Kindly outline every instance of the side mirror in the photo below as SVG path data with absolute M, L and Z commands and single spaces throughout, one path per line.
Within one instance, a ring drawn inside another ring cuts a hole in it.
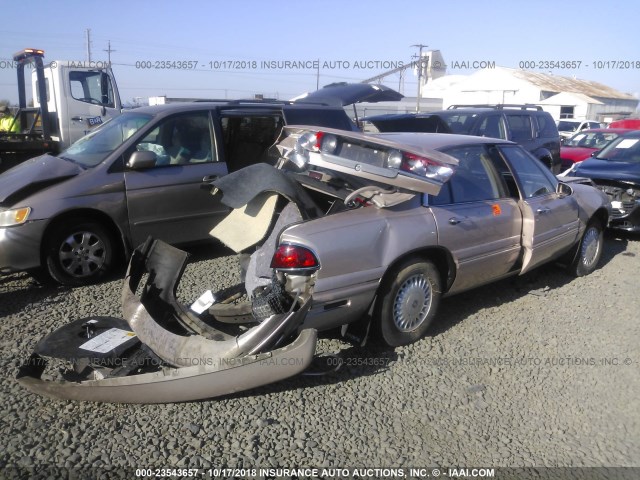
M 128 169 L 135 170 L 139 170 L 151 168 L 156 166 L 157 156 L 155 152 L 149 151 L 135 151 L 131 156 L 126 164 Z
M 573 192 L 571 187 L 567 184 L 563 182 L 559 182 L 557 185 L 556 192 L 560 197 L 570 196 Z

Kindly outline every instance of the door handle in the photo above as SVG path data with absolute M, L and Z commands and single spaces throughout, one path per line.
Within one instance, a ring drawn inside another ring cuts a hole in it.
M 72 119 L 70 120 L 75 121 L 83 121 L 83 118 L 80 116 L 75 116 L 70 118 Z
M 211 186 L 211 182 L 219 178 L 219 176 L 217 175 L 209 175 L 204 177 L 203 176 L 202 182 L 200 186 L 200 188 L 205 189 L 211 189 L 214 194 L 217 189 L 212 184 Z
M 548 208 L 539 208 L 535 211 L 539 214 L 542 215 L 546 214 L 550 212 L 550 209 Z
M 454 225 L 456 225 L 462 222 L 462 219 L 456 218 L 457 217 L 453 217 L 448 220 L 449 224 Z

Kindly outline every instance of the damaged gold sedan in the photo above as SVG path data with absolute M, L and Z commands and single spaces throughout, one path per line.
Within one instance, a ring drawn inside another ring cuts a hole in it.
M 276 166 L 257 164 L 213 181 L 214 191 L 232 211 L 210 234 L 237 252 L 245 282 L 237 288 L 204 296 L 188 308 L 177 301 L 175 294 L 188 254 L 152 238 L 134 252 L 123 287 L 123 319 L 104 317 L 77 320 L 45 337 L 19 371 L 18 380 L 32 391 L 52 397 L 94 401 L 146 403 L 171 402 L 211 398 L 274 382 L 307 370 L 314 359 L 318 331 L 341 327 L 343 335 L 357 325 L 362 343 L 372 333 L 392 347 L 420 340 L 435 318 L 440 298 L 512 275 L 517 275 L 557 259 L 578 277 L 597 269 L 610 207 L 606 196 L 589 185 L 562 183 L 518 145 L 495 139 L 453 135 L 400 133 L 371 135 L 307 126 L 286 128 L 286 138 L 279 143 L 280 161 Z M 43 379 L 48 357 L 60 359 L 70 365 L 59 380 Z M 243 325 L 234 335 L 227 325 Z

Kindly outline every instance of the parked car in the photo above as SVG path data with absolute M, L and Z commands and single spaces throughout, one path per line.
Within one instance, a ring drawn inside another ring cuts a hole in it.
M 616 138 L 621 134 L 632 131 L 628 129 L 614 129 L 610 128 L 604 129 L 599 128 L 597 129 L 589 129 L 580 131 L 564 142 L 561 147 L 560 154 L 563 171 L 573 166 L 574 163 L 580 162 L 588 158 L 595 152 L 601 149 L 611 141 Z
M 62 398 L 123 402 L 171 402 L 213 397 L 276 381 L 308 369 L 314 355 L 318 331 L 342 326 L 347 335 L 359 325 L 361 332 L 375 332 L 391 347 L 419 341 L 437 316 L 440 299 L 511 275 L 519 275 L 552 260 L 563 261 L 574 275 L 586 275 L 596 270 L 603 248 L 603 231 L 609 215 L 608 197 L 590 185 L 562 183 L 521 146 L 504 140 L 458 135 L 407 133 L 372 135 L 306 126 L 286 128 L 289 135 L 279 145 L 282 158 L 277 167 L 255 164 L 214 181 L 216 195 L 233 210 L 211 233 L 238 253 L 245 275 L 242 285 L 209 295 L 209 303 L 196 302 L 189 308 L 180 304 L 174 296 L 188 255 L 162 241 L 150 239 L 133 254 L 123 289 L 124 320 L 101 317 L 77 320 L 44 338 L 19 372 L 20 383 L 34 391 Z M 76 360 L 78 368 L 63 381 L 42 381 L 46 356 Z M 236 304 L 229 301 L 244 294 L 246 299 Z M 198 316 L 214 299 L 218 302 Z M 203 278 L 203 291 L 211 286 Z
M 373 124 L 379 132 L 440 132 L 482 136 L 514 141 L 531 153 L 555 173 L 561 172 L 560 151 L 560 138 L 554 121 L 549 113 L 543 111 L 541 107 L 533 105 L 508 105 L 452 105 L 448 110 L 414 114 L 390 114 L 366 117 L 362 119 Z
M 614 121 L 609 124 L 609 128 L 633 129 L 640 129 L 640 118 L 628 118 Z
M 557 125 L 560 136 L 562 140 L 568 139 L 576 133 L 584 130 L 591 129 L 596 129 L 603 128 L 603 125 L 599 122 L 591 120 L 565 119 L 561 119 L 557 121 Z
M 640 231 L 640 131 L 636 130 L 619 136 L 593 157 L 575 165 L 568 175 L 590 178 L 610 199 L 612 208 L 612 214 L 609 225 L 610 228 L 636 232 Z
M 28 161 L 0 175 L 0 274 L 29 270 L 37 274 L 45 273 L 61 284 L 78 285 L 95 281 L 121 259 L 128 258 L 132 250 L 150 235 L 176 245 L 210 239 L 208 232 L 229 210 L 204 188 L 213 179 L 259 161 L 274 162 L 271 149 L 286 123 L 309 124 L 350 130 L 355 128 L 342 107 L 308 103 L 232 101 L 212 103 L 201 102 L 181 103 L 141 108 L 125 112 L 86 136 L 56 156 L 47 154 Z

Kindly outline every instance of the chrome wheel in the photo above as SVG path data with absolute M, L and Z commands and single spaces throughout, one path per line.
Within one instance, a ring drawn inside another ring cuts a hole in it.
M 408 278 L 399 288 L 394 301 L 393 308 L 393 321 L 397 329 L 402 332 L 409 332 L 414 330 L 420 326 L 426 319 L 431 307 L 432 299 L 432 290 L 429 282 L 423 275 L 417 274 Z
M 69 275 L 76 278 L 81 278 L 93 275 L 97 271 L 101 269 L 107 260 L 107 249 L 104 242 L 99 236 L 92 232 L 88 231 L 80 231 L 72 234 L 65 238 L 59 248 L 58 255 L 60 264 L 64 271 Z
M 581 246 L 580 257 L 581 261 L 584 267 L 589 268 L 593 266 L 598 260 L 600 252 L 600 232 L 596 227 L 591 227 L 585 232 Z

